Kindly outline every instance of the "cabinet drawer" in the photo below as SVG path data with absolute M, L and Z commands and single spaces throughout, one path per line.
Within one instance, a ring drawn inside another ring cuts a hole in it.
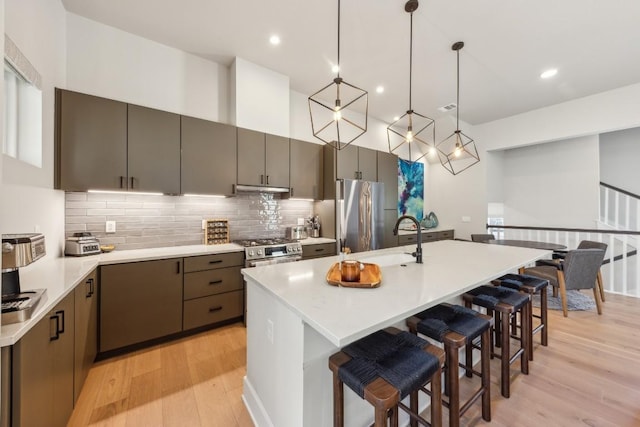
M 406 235 L 399 235 L 398 238 L 398 244 L 400 245 L 404 245 L 408 244 L 415 243 L 417 242 L 417 238 L 416 234 L 408 234 Z
M 244 252 L 234 252 L 232 253 L 225 253 L 201 256 L 189 257 L 184 259 L 184 264 L 185 272 L 201 271 L 204 270 L 234 266 L 243 266 L 244 262 Z
M 185 273 L 184 278 L 184 300 L 202 297 L 231 291 L 240 290 L 244 287 L 240 271 L 241 267 L 228 267 L 222 268 L 195 272 Z
M 336 243 L 323 243 L 325 244 L 304 245 L 302 246 L 303 254 L 303 258 L 313 258 L 318 257 L 331 256 L 336 255 Z
M 423 232 L 422 235 L 422 241 L 425 242 L 435 241 L 439 239 L 439 233 L 437 232 L 429 232 L 427 233 Z
M 244 311 L 244 292 L 241 290 L 190 300 L 184 302 L 184 315 L 183 324 L 184 330 L 192 329 L 198 327 L 242 316 Z
M 442 231 L 438 233 L 439 235 L 439 240 L 452 239 L 454 238 L 454 230 L 445 230 L 447 231 Z

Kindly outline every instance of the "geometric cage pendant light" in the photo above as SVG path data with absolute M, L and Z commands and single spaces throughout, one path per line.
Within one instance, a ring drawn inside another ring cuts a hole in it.
M 459 106 L 460 66 L 460 59 L 459 57 L 460 51 L 464 46 L 464 42 L 460 41 L 452 44 L 452 50 L 456 51 L 457 55 L 457 72 L 456 129 L 452 134 L 437 145 L 438 156 L 442 166 L 454 175 L 458 174 L 472 166 L 480 161 L 477 149 L 473 140 L 462 132 L 459 128 Z
M 434 120 L 413 110 L 412 105 L 412 80 L 413 34 L 413 13 L 419 6 L 418 0 L 408 0 L 405 5 L 405 11 L 410 14 L 410 44 L 409 67 L 409 107 L 406 113 L 387 127 L 387 132 L 389 148 L 389 152 L 397 155 L 401 158 L 414 162 L 420 160 L 431 151 L 435 150 L 435 124 Z
M 340 76 L 340 0 L 338 2 L 337 65 L 337 74 L 333 81 L 309 97 L 308 101 L 313 135 L 335 149 L 340 150 L 348 146 L 367 131 L 368 99 L 368 93 L 362 89 L 344 81 Z

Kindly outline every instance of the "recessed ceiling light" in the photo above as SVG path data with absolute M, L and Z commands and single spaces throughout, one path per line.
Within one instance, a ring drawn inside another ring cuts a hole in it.
M 272 45 L 279 45 L 281 42 L 281 40 L 279 36 L 277 35 L 272 35 L 269 40 Z
M 383 93 L 384 91 L 384 87 L 382 86 L 377 86 L 376 88 L 376 92 L 379 93 Z
M 393 119 L 394 122 L 399 120 L 401 118 L 398 116 L 394 116 Z
M 556 75 L 558 71 L 558 70 L 554 68 L 555 69 L 549 69 L 543 72 L 540 76 L 543 79 L 547 79 L 552 77 Z
M 337 65 L 333 65 L 332 68 L 332 72 L 334 73 L 338 73 L 339 71 L 339 66 Z

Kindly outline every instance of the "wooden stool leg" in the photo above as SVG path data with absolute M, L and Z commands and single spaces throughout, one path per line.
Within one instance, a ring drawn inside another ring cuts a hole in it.
M 491 413 L 490 378 L 490 328 L 481 334 L 481 371 L 482 379 L 481 377 L 483 391 L 482 400 L 482 418 L 486 421 L 491 421 Z
M 548 346 L 548 308 L 547 291 L 548 285 L 542 288 L 540 294 L 541 304 L 540 306 L 541 322 L 543 326 L 541 333 L 541 342 L 543 346 Z
M 339 378 L 336 371 L 333 376 L 333 380 L 334 412 L 334 427 L 344 427 L 344 410 L 343 383 Z
M 523 347 L 523 351 L 521 357 L 521 372 L 528 375 L 529 371 L 529 367 L 528 363 L 530 358 L 531 346 L 531 341 L 532 333 L 530 328 L 531 324 L 531 316 L 530 315 L 531 311 L 531 299 L 521 308 L 521 318 L 527 319 L 522 322 L 521 346 Z
M 397 406 L 395 407 L 390 409 L 389 411 L 390 421 L 391 427 L 398 427 L 399 425 L 399 411 Z
M 458 427 L 460 424 L 460 408 L 459 385 L 458 365 L 459 359 L 458 349 L 447 346 L 445 350 L 447 370 L 445 375 L 446 375 L 449 385 L 449 409 L 450 427 Z
M 431 400 L 430 404 L 431 412 L 431 424 L 433 427 L 442 426 L 442 396 L 441 389 L 442 385 L 441 383 L 442 371 L 440 367 L 439 367 L 432 377 L 431 380 Z
M 600 293 L 596 286 L 594 286 L 593 293 L 594 291 L 594 296 L 596 304 L 597 310 L 597 312 L 600 316 L 602 313 L 602 307 L 600 299 Z
M 528 360 L 531 361 L 533 360 L 533 311 L 532 300 L 532 296 L 530 293 L 530 300 L 528 304 L 528 315 L 526 316 L 528 320 L 528 332 L 529 330 L 528 339 Z M 524 316 L 524 313 L 521 315 Z
M 381 408 L 377 407 L 375 407 L 375 417 L 374 426 L 377 427 L 387 427 L 387 415 L 388 417 L 387 411 Z
M 473 367 L 473 346 L 471 342 L 466 345 L 465 346 L 465 376 L 472 379 L 473 375 L 472 369 Z
M 503 333 L 501 337 L 501 393 L 503 397 L 508 398 L 510 397 L 510 353 L 509 349 L 510 337 L 508 333 L 506 334 Z M 500 313 L 500 322 L 503 330 L 509 330 L 510 316 L 506 313 Z
M 417 414 L 419 411 L 419 403 L 418 392 L 417 390 L 410 392 L 410 409 L 412 412 Z M 413 427 L 418 427 L 418 422 L 415 418 L 410 418 L 410 426 Z
M 597 275 L 597 282 L 601 297 L 601 301 L 604 302 L 605 302 L 605 295 L 603 285 L 602 275 L 600 270 L 599 268 Z

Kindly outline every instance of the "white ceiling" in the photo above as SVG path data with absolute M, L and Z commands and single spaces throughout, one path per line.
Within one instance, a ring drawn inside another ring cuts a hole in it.
M 444 115 L 437 108 L 456 101 L 455 84 L 456 57 L 450 46 L 459 39 L 466 43 L 461 55 L 460 119 L 473 124 L 479 124 L 542 107 L 639 82 L 640 76 L 640 0 L 422 0 L 414 18 L 413 110 L 436 119 Z M 292 89 L 309 95 L 333 80 L 330 65 L 336 62 L 337 0 L 62 0 L 68 11 L 176 48 L 228 65 L 237 56 L 289 76 Z M 405 0 L 342 0 L 341 24 L 341 74 L 345 81 L 369 91 L 369 114 L 387 122 L 406 111 L 408 106 L 409 42 L 409 15 L 404 10 Z M 538 75 L 550 66 L 560 70 L 555 78 L 542 81 Z M 277 33 L 283 41 L 278 47 L 270 46 L 268 38 Z M 378 84 L 385 87 L 384 94 L 376 94 Z

